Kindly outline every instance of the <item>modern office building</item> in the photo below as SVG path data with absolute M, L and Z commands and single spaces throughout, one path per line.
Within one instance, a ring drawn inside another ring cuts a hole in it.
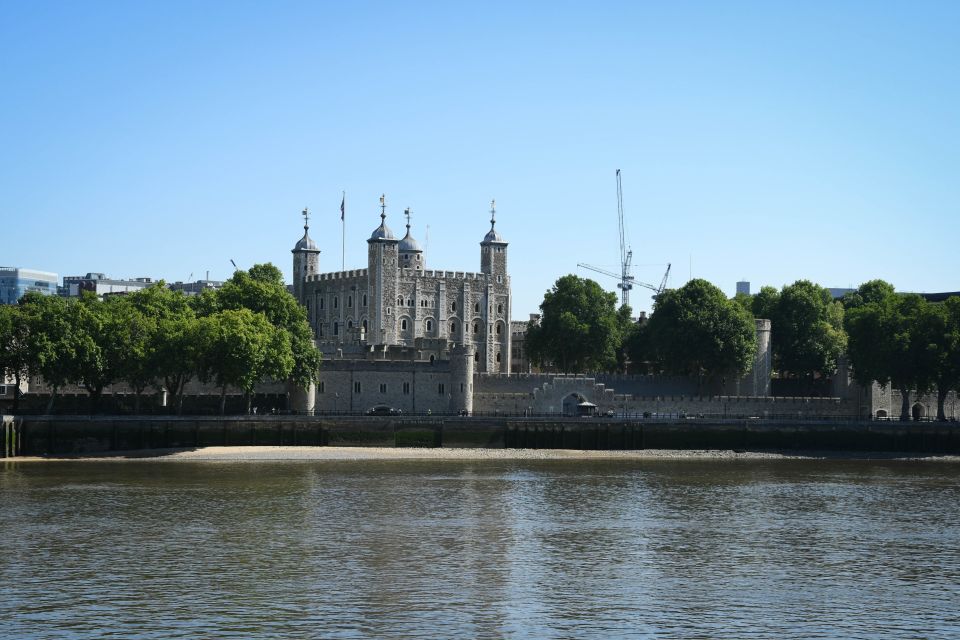
M 91 292 L 99 296 L 127 293 L 149 287 L 154 284 L 153 278 L 144 277 L 125 280 L 107 278 L 106 274 L 92 272 L 82 276 L 65 276 L 59 292 L 62 296 L 71 297 L 79 296 L 84 291 Z
M 56 273 L 13 267 L 0 267 L 0 303 L 9 304 L 15 304 L 25 293 L 33 291 L 48 295 L 57 294 L 58 277 Z

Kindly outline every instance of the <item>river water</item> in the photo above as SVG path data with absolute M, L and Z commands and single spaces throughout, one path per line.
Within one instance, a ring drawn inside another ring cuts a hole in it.
M 940 462 L 792 461 L 680 461 L 491 461 L 105 462 L 6 463 L 0 467 L 0 636 L 6 638 L 403 638 L 597 637 L 718 638 L 960 638 L 960 465 Z

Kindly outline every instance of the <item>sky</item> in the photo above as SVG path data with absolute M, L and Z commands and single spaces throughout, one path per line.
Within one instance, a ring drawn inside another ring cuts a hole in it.
M 386 194 L 387 223 L 400 238 L 409 206 L 413 235 L 426 249 L 427 268 L 480 271 L 480 242 L 490 226 L 490 200 L 497 201 L 497 229 L 508 242 L 514 320 L 536 312 L 545 292 L 566 273 L 590 277 L 615 292 L 617 280 L 577 267 L 582 262 L 618 273 L 620 256 L 615 172 L 621 170 L 626 233 L 636 280 L 658 285 L 669 262 L 671 288 L 699 276 L 733 295 L 737 280 L 778 287 L 805 278 L 829 287 L 850 287 L 880 277 L 904 291 L 960 291 L 960 2 L 402 2 L 0 2 L 0 264 L 72 275 L 101 271 L 114 278 L 227 279 L 234 268 L 272 261 L 291 277 L 291 249 L 303 233 L 301 209 L 310 207 L 310 234 L 319 244 L 322 271 L 365 267 L 368 235 L 379 225 L 379 196 Z M 638 286 L 630 299 L 635 311 L 651 309 L 650 291 Z M 340 202 L 345 192 L 346 220 L 340 224 Z

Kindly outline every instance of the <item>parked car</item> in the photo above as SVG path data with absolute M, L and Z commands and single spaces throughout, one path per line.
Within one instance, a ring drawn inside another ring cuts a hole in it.
M 377 405 L 366 411 L 366 415 L 371 416 L 394 416 L 402 414 L 402 410 L 385 405 Z

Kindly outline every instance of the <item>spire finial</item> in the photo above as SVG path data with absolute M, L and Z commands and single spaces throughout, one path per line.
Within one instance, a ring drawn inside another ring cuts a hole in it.
M 385 201 L 385 194 L 382 194 L 380 198 L 381 214 L 382 223 L 385 222 L 385 210 L 386 206 Z
M 411 208 L 407 207 L 405 210 L 404 214 L 406 217 L 407 221 L 406 226 L 408 235 L 409 235 L 410 223 L 411 212 Z
M 495 215 L 496 211 L 495 204 L 495 199 L 491 201 L 491 207 L 490 211 L 491 215 L 491 229 L 493 229 L 495 225 Z
M 308 228 L 309 216 L 309 212 L 307 207 L 304 207 L 302 214 L 304 218 L 304 225 L 305 231 L 307 231 L 309 227 Z

